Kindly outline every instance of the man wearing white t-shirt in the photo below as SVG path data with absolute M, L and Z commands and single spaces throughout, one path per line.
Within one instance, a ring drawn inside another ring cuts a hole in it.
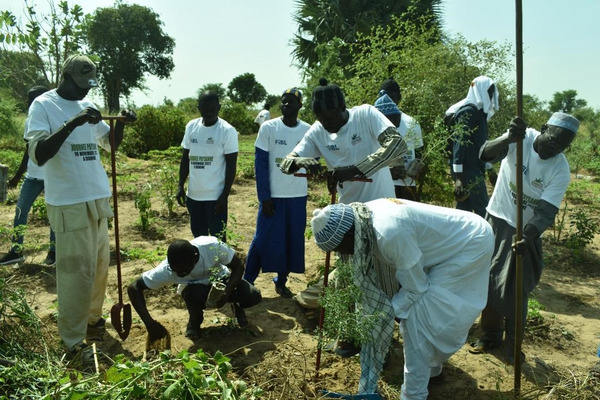
M 28 152 L 29 145 L 27 143 L 21 163 L 18 170 L 8 183 L 8 187 L 16 187 L 20 180 L 23 172 L 27 171 L 21 187 L 17 201 L 13 226 L 15 228 L 26 226 L 29 212 L 34 202 L 44 189 L 43 169 L 33 163 L 29 157 Z M 10 250 L 0 261 L 0 265 L 24 262 L 23 252 L 24 234 L 22 231 L 15 231 L 12 238 L 12 245 Z M 50 239 L 48 255 L 44 261 L 45 265 L 55 265 L 55 235 L 50 227 Z M 34 99 L 49 90 L 45 87 L 41 86 L 35 86 L 28 91 L 28 108 L 30 107 Z
M 416 158 L 416 149 L 423 148 L 423 143 L 420 125 L 410 116 L 402 112 L 384 90 L 379 92 L 379 96 L 375 103 L 375 107 L 392 122 L 405 142 L 407 147 L 407 151 L 404 155 L 404 165 L 390 168 L 397 198 L 404 198 L 410 200 L 419 201 L 416 185 L 416 181 L 417 175 L 413 176 L 406 175 L 409 168 Z
M 284 173 L 293 173 L 302 167 L 311 173 L 318 174 L 322 169 L 316 157 L 322 157 L 332 174 L 332 187 L 338 186 L 339 198 L 340 203 L 361 202 L 395 196 L 390 170 L 386 167 L 403 164 L 402 156 L 406 151 L 406 144 L 390 121 L 373 106 L 367 104 L 347 109 L 343 93 L 337 85 L 328 83 L 325 79 L 321 79 L 320 84 L 313 92 L 312 108 L 317 120 L 311 127 L 300 142 L 282 163 L 281 168 Z M 372 182 L 351 181 L 352 178 L 371 178 Z
M 249 248 L 244 278 L 253 284 L 261 270 L 265 272 L 276 272 L 278 277 L 274 278 L 276 292 L 282 297 L 289 298 L 293 296 L 286 284 L 289 273 L 305 273 L 304 254 L 304 234 L 306 222 L 307 185 L 306 178 L 299 178 L 282 173 L 279 167 L 281 162 L 293 149 L 311 126 L 307 123 L 297 119 L 298 113 L 302 106 L 302 92 L 296 88 L 290 88 L 283 92 L 281 99 L 281 107 L 282 117 L 270 120 L 261 125 L 255 144 L 255 165 L 256 181 L 259 206 L 255 236 Z
M 323 157 L 328 169 L 333 171 L 329 189 L 338 189 L 340 203 L 364 202 L 381 198 L 393 198 L 395 194 L 389 166 L 403 165 L 403 155 L 406 150 L 406 144 L 391 122 L 373 106 L 367 104 L 347 109 L 344 96 L 338 85 L 328 83 L 325 79 L 321 79 L 320 84 L 313 92 L 312 108 L 317 120 L 290 154 L 282 161 L 281 170 L 285 173 L 293 173 L 302 168 L 313 174 L 318 174 L 322 171 L 319 162 L 315 157 Z M 319 307 L 318 299 L 323 289 L 323 278 L 298 294 L 295 298 L 301 306 L 307 309 L 315 309 Z M 356 177 L 370 177 L 372 182 L 350 181 Z M 331 279 L 335 274 L 333 270 Z
M 235 177 L 238 149 L 238 134 L 234 127 L 218 116 L 220 108 L 219 97 L 215 92 L 207 91 L 200 94 L 198 101 L 198 107 L 201 117 L 190 121 L 187 125 L 181 145 L 183 149 L 179 172 L 179 189 L 176 197 L 179 204 L 187 207 L 190 214 L 190 224 L 193 237 L 213 235 L 226 242 L 225 231 L 227 220 L 228 197 Z M 183 187 L 189 175 L 187 193 Z
M 502 161 L 494 191 L 488 205 L 486 218 L 494 230 L 495 238 L 495 253 L 492 258 L 488 302 L 481 315 L 481 326 L 485 335 L 472 345 L 471 353 L 481 353 L 502 345 L 504 332 L 504 348 L 506 360 L 514 364 L 515 324 L 515 251 L 523 256 L 523 291 L 522 296 L 523 326 L 521 341 L 525 326 L 529 293 L 538 285 L 543 269 L 541 233 L 553 223 L 570 180 L 570 169 L 566 158 L 562 152 L 573 142 L 580 122 L 570 115 L 558 112 L 552 115 L 546 125 L 542 126 L 541 133 L 526 126 L 520 118 L 514 118 L 508 131 L 500 137 L 484 144 L 480 157 L 483 162 Z M 523 236 L 521 242 L 513 243 L 516 232 L 516 142 L 523 138 L 523 165 L 517 169 L 523 174 Z
M 144 273 L 128 287 L 128 293 L 131 303 L 147 328 L 151 341 L 166 336 L 166 329 L 151 317 L 147 309 L 144 293 L 147 289 L 156 290 L 168 285 L 179 284 L 178 291 L 184 299 L 189 315 L 185 336 L 192 340 L 200 339 L 200 327 L 204 318 L 204 312 L 212 283 L 217 281 L 225 284 L 225 289 L 214 305 L 219 309 L 227 302 L 232 302 L 235 316 L 239 325 L 244 327 L 248 322 L 244 309 L 258 304 L 262 298 L 260 292 L 253 285 L 242 279 L 243 265 L 240 259 L 235 255 L 235 251 L 217 238 L 210 236 L 201 236 L 190 241 L 182 240 L 176 240 L 170 244 L 167 253 L 167 258 L 156 267 Z
M 265 102 L 263 110 L 261 110 L 253 122 L 259 125 L 259 128 L 266 120 L 267 122 L 270 118 L 270 106 L 267 102 L 266 104 Z
M 50 224 L 56 235 L 56 267 L 58 310 L 58 331 L 71 356 L 81 352 L 83 362 L 93 361 L 91 350 L 84 342 L 89 328 L 104 328 L 103 307 L 110 254 L 107 219 L 113 216 L 109 201 L 111 194 L 108 178 L 101 162 L 98 145 L 110 152 L 109 126 L 102 121 L 102 115 L 95 105 L 85 98 L 91 88 L 97 86 L 95 65 L 88 57 L 76 55 L 68 58 L 63 65 L 62 80 L 57 89 L 48 91 L 35 99 L 29 110 L 25 139 L 29 141 L 29 156 L 34 163 L 44 167 L 45 197 Z M 117 121 L 114 131 L 114 142 L 117 147 L 123 139 L 124 122 Z M 135 113 L 123 111 L 126 121 L 135 121 Z

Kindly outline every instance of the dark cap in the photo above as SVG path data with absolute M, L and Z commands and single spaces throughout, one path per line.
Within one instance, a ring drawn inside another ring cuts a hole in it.
M 79 88 L 86 89 L 99 86 L 96 79 L 96 66 L 88 57 L 80 55 L 73 55 L 66 59 L 63 65 L 63 73 L 67 73 L 71 77 Z

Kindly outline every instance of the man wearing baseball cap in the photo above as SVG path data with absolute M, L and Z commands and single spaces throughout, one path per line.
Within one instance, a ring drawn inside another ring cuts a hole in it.
M 529 293 L 538 285 L 543 269 L 542 246 L 541 235 L 553 222 L 570 181 L 570 168 L 563 151 L 571 145 L 579 126 L 579 120 L 568 114 L 556 111 L 541 129 L 541 133 L 531 128 L 527 128 L 525 122 L 518 117 L 513 119 L 507 132 L 498 138 L 487 142 L 483 145 L 480 157 L 483 162 L 496 162 L 502 160 L 497 182 L 487 208 L 486 218 L 494 230 L 495 248 L 491 266 L 488 302 L 481 315 L 481 325 L 484 335 L 472 345 L 471 353 L 478 354 L 503 345 L 507 363 L 514 364 L 515 318 L 515 253 L 521 254 L 523 262 L 523 288 L 522 299 L 523 321 L 521 337 L 525 327 Z M 516 224 L 516 171 L 523 174 L 523 239 L 515 244 Z M 516 142 L 523 139 L 523 165 L 516 170 Z
M 58 87 L 37 97 L 30 107 L 25 138 L 29 143 L 29 156 L 36 165 L 44 165 L 45 197 L 49 219 L 56 236 L 56 269 L 58 308 L 58 331 L 70 357 L 78 356 L 84 366 L 93 362 L 92 351 L 84 341 L 93 337 L 101 339 L 104 329 L 102 314 L 110 255 L 107 219 L 113 216 L 109 201 L 111 193 L 107 175 L 101 163 L 98 145 L 110 152 L 109 126 L 102 120 L 102 114 L 93 103 L 85 99 L 90 89 L 97 86 L 95 65 L 87 56 L 75 55 L 68 58 L 63 64 L 61 81 Z M 114 142 L 117 147 L 123 139 L 124 122 L 117 121 L 114 132 Z M 128 122 L 136 121 L 135 112 L 121 111 Z

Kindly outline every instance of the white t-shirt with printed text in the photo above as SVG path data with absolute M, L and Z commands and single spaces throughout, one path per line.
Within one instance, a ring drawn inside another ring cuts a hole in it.
M 189 182 L 187 190 L 187 196 L 196 201 L 213 201 L 218 199 L 224 190 L 226 168 L 225 155 L 238 152 L 238 134 L 234 127 L 220 117 L 212 126 L 207 127 L 202 124 L 202 118 L 197 118 L 187 124 L 184 136 L 181 145 L 184 149 L 189 150 Z
M 43 170 L 45 185 L 45 203 L 55 206 L 69 205 L 94 200 L 110 197 L 111 195 L 108 177 L 101 162 L 98 145 L 110 152 L 110 146 L 109 137 L 110 127 L 102 121 L 94 125 L 87 123 L 74 129 L 62 145 L 57 153 L 43 165 Z M 30 107 L 25 138 L 30 142 L 40 132 L 49 135 L 59 130 L 61 126 L 87 107 L 97 108 L 93 103 L 85 99 L 78 101 L 66 100 L 59 96 L 55 90 L 50 90 L 36 98 Z
M 202 284 L 209 285 L 211 276 L 223 277 L 229 275 L 229 270 L 226 266 L 232 261 L 235 251 L 225 244 L 214 237 L 210 236 L 199 236 L 189 242 L 199 250 L 199 259 L 190 273 L 184 277 L 180 277 L 169 268 L 169 264 L 167 258 L 156 267 L 142 274 L 142 278 L 146 286 L 150 289 L 155 290 L 170 284 L 178 284 L 182 285 L 191 284 Z
M 387 118 L 373 106 L 366 104 L 348 109 L 349 117 L 348 122 L 336 133 L 330 134 L 318 120 L 314 123 L 293 151 L 302 157 L 323 157 L 328 169 L 346 167 L 355 165 L 364 160 L 381 147 L 377 138 L 389 127 L 395 128 Z M 373 182 L 343 182 L 343 188 L 338 187 L 340 203 L 365 202 L 380 198 L 395 197 L 394 187 L 389 168 L 383 168 L 370 176 Z
M 276 118 L 265 122 L 260 127 L 257 138 L 254 146 L 269 153 L 269 177 L 271 197 L 276 198 L 285 198 L 302 197 L 307 195 L 307 182 L 306 178 L 299 178 L 281 172 L 280 167 L 281 162 L 294 148 L 298 144 L 310 127 L 305 121 L 298 120 L 298 124 L 294 127 L 289 127 L 284 124 L 281 118 Z
M 559 208 L 563 197 L 570 181 L 570 169 L 565 155 L 561 153 L 546 160 L 541 159 L 533 147 L 533 143 L 540 132 L 528 127 L 523 143 L 523 226 L 533 218 L 534 210 L 541 199 Z M 504 220 L 513 227 L 516 227 L 516 143 L 511 143 L 506 157 L 502 160 L 495 188 L 487 206 L 487 210 L 491 215 Z M 508 137 L 507 132 L 501 137 Z
M 404 140 L 407 146 L 407 150 L 403 157 L 404 157 L 404 165 L 407 170 L 416 157 L 415 150 L 423 147 L 423 143 L 421 127 L 415 119 L 404 113 L 402 113 L 399 127 L 397 129 L 398 132 Z M 395 186 L 416 186 L 415 180 L 407 176 L 405 179 L 393 180 Z

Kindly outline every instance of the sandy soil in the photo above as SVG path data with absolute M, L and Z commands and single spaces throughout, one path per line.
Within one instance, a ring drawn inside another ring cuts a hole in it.
M 318 399 L 321 388 L 349 393 L 355 392 L 360 369 L 357 357 L 345 359 L 323 352 L 319 380 L 315 375 L 317 341 L 314 332 L 316 321 L 308 318 L 292 299 L 281 298 L 275 292 L 271 274 L 261 274 L 256 282 L 263 295 L 263 302 L 247 311 L 250 325 L 241 329 L 232 322 L 232 310 L 227 306 L 220 310 L 207 310 L 201 339 L 193 342 L 184 337 L 187 314 L 182 300 L 171 287 L 147 294 L 149 310 L 171 333 L 173 351 L 204 349 L 209 352 L 219 350 L 231 357 L 235 372 L 248 382 L 260 384 L 269 399 Z M 529 328 L 522 348 L 528 358 L 523 366 L 522 393 L 533 398 L 546 398 L 538 388 L 549 387 L 568 378 L 577 383 L 586 378 L 588 369 L 597 361 L 596 351 L 600 329 L 600 272 L 598 268 L 599 243 L 597 237 L 592 249 L 592 262 L 575 268 L 554 258 L 548 265 L 535 296 L 546 309 L 542 311 L 543 323 Z M 501 361 L 500 354 L 471 355 L 466 345 L 445 364 L 445 380 L 430 388 L 430 399 L 473 399 L 508 398 L 512 390 L 514 370 Z M 167 219 L 159 197 L 152 198 L 155 219 L 150 232 L 142 233 L 137 225 L 138 212 L 134 207 L 132 196 L 124 190 L 119 202 L 121 248 L 149 250 L 164 249 L 174 238 L 191 238 L 186 209 L 178 207 L 175 216 Z M 31 304 L 50 330 L 56 330 L 54 319 L 56 298 L 54 269 L 41 265 L 46 251 L 29 249 L 25 264 L 13 267 L 12 283 L 23 287 Z M 239 250 L 246 252 L 253 236 L 257 207 L 256 193 L 253 180 L 237 180 L 230 201 L 230 209 Z M 128 338 L 122 342 L 114 330 L 110 329 L 99 347 L 111 355 L 123 353 L 136 360 L 144 356 L 146 331 L 134 311 L 134 323 Z M 397 398 L 402 380 L 402 341 L 396 332 L 390 363 L 386 367 L 380 385 L 387 398 Z M 291 275 L 289 288 L 296 293 L 317 277 L 317 268 L 324 263 L 324 255 L 311 241 L 306 240 L 307 270 L 306 275 Z M 122 269 L 125 286 L 153 264 L 144 260 L 123 260 Z M 45 244 L 47 240 L 47 228 L 44 222 L 33 216 L 26 238 L 27 243 Z M 105 308 L 106 314 L 118 299 L 114 260 L 110 272 Z M 7 227 L 11 225 L 14 212 L 14 203 L 0 206 L 0 223 Z M 152 173 L 149 163 L 141 163 L 137 171 L 142 177 Z M 313 210 L 316 204 L 310 202 L 308 210 Z M 19 193 L 13 191 L 12 199 Z M 472 331 L 477 334 L 477 324 Z

